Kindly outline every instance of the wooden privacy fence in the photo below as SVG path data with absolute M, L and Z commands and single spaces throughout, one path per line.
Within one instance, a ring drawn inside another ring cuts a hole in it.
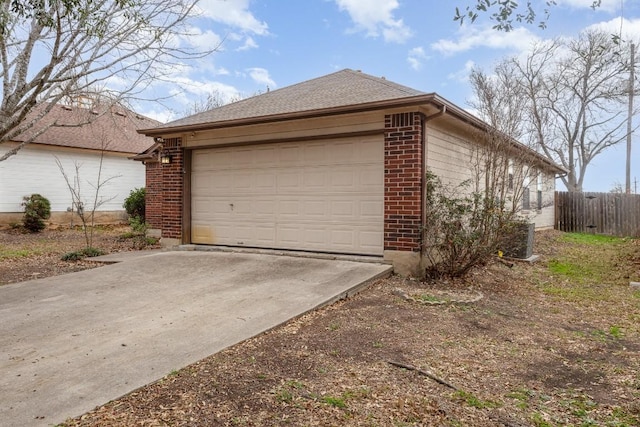
M 610 235 L 624 237 L 640 237 L 640 195 L 631 194 L 585 192 L 574 193 L 570 192 L 555 192 L 555 229 L 568 232 L 577 232 Z

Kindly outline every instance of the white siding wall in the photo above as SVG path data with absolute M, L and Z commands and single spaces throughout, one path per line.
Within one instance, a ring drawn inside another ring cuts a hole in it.
M 474 174 L 471 163 L 471 150 L 470 143 L 454 131 L 444 126 L 439 126 L 436 121 L 427 125 L 426 167 L 440 178 L 443 183 L 455 186 L 465 180 L 472 179 Z M 542 201 L 543 207 L 542 211 L 537 211 L 537 187 L 536 179 L 532 179 L 530 193 L 531 210 L 523 213 L 539 228 L 554 227 L 554 206 L 555 176 L 545 172 L 542 185 Z M 473 192 L 473 183 L 468 189 Z
M 73 180 L 76 175 L 74 163 L 80 165 L 79 171 L 81 194 L 86 206 L 92 206 L 96 190 L 91 186 L 96 184 L 100 157 L 99 153 L 89 153 L 69 150 L 58 152 L 32 147 L 25 147 L 16 155 L 0 163 L 0 212 L 23 212 L 21 205 L 23 196 L 38 193 L 49 199 L 52 212 L 66 211 L 71 205 L 71 195 L 64 178 L 55 161 L 55 155 L 59 158 L 69 179 Z M 107 178 L 117 176 L 102 188 L 99 195 L 103 200 L 114 199 L 99 207 L 97 211 L 114 211 L 123 210 L 122 204 L 132 189 L 145 186 L 145 172 L 143 164 L 124 157 L 105 155 L 102 168 L 102 181 Z M 6 148 L 0 146 L 0 153 L 7 152 Z
M 444 184 L 457 185 L 463 181 L 471 178 L 470 158 L 471 154 L 469 143 L 452 133 L 440 128 L 434 128 L 434 126 L 427 124 L 426 167 L 443 181 Z
M 543 177 L 542 188 L 542 205 L 543 207 L 541 211 L 532 211 L 531 222 L 535 223 L 536 228 L 553 228 L 555 220 L 554 216 L 555 214 L 553 203 L 554 203 L 555 183 L 555 177 L 551 174 L 545 173 Z M 537 205 L 537 190 L 534 184 L 532 187 L 532 197 L 531 201 Z

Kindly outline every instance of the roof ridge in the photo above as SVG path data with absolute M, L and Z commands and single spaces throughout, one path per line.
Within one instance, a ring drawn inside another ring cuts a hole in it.
M 383 77 L 379 77 L 360 71 L 348 69 L 343 70 L 343 71 L 347 70 L 352 72 L 360 76 L 384 85 L 388 87 L 400 90 L 410 95 L 414 95 L 411 91 L 415 92 L 417 89 L 412 89 L 407 86 L 403 85 L 390 81 Z

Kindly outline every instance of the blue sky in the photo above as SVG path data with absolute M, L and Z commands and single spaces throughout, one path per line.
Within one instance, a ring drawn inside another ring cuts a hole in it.
M 603 0 L 601 7 L 594 11 L 589 7 L 593 0 L 557 0 L 557 6 L 552 7 L 547 29 L 541 30 L 534 25 L 517 27 L 509 33 L 495 31 L 486 16 L 473 24 L 461 26 L 453 20 L 456 5 L 462 9 L 475 1 L 403 0 L 200 0 L 200 17 L 190 21 L 192 36 L 190 43 L 209 48 L 220 45 L 218 50 L 206 58 L 195 61 L 175 70 L 170 81 L 156 86 L 158 93 L 175 95 L 163 105 L 140 106 L 140 112 L 165 122 L 181 117 L 188 106 L 197 100 L 203 100 L 208 92 L 215 92 L 225 101 L 283 87 L 346 68 L 358 70 L 427 92 L 434 92 L 465 109 L 472 94 L 467 78 L 471 67 L 488 68 L 501 57 L 525 53 L 532 42 L 559 36 L 575 36 L 586 27 L 599 26 L 615 34 L 622 30 L 628 38 L 640 40 L 640 0 Z M 616 182 L 624 184 L 626 146 L 620 146 L 595 159 L 587 173 L 584 191 L 609 191 Z M 631 178 L 637 177 L 640 193 L 640 137 L 634 137 Z M 542 0 L 533 3 L 545 4 Z

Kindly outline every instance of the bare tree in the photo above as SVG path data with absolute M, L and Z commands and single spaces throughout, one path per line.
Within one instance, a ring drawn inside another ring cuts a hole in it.
M 491 76 L 476 68 L 471 72 L 470 81 L 476 97 L 468 103 L 489 126 L 475 136 L 476 143 L 471 152 L 471 163 L 477 191 L 484 190 L 486 198 L 501 201 L 501 209 L 505 209 L 514 214 L 520 213 L 525 195 L 532 183 L 536 183 L 543 177 L 536 152 L 530 148 L 529 141 L 532 135 L 527 131 L 526 122 L 522 121 L 523 104 L 526 94 L 517 71 L 507 63 L 503 62 L 496 66 Z
M 582 191 L 583 182 L 589 164 L 605 150 L 625 140 L 627 119 L 625 109 L 628 87 L 627 81 L 630 68 L 629 58 L 624 50 L 604 32 L 589 31 L 583 33 L 576 39 L 557 40 L 536 44 L 525 59 L 513 58 L 504 60 L 494 70 L 500 82 L 500 90 L 515 93 L 517 97 L 520 124 L 516 132 L 535 150 L 543 153 L 565 168 L 569 172 L 561 178 L 568 191 Z
M 110 195 L 105 197 L 103 193 L 106 186 L 112 181 L 122 177 L 121 173 L 105 177 L 104 174 L 104 164 L 105 154 L 109 146 L 109 141 L 114 137 L 104 130 L 92 129 L 94 135 L 94 139 L 98 142 L 100 152 L 95 177 L 81 176 L 81 170 L 82 164 L 74 159 L 73 164 L 73 176 L 68 174 L 59 158 L 55 156 L 55 161 L 64 179 L 72 199 L 72 215 L 76 214 L 80 219 L 85 236 L 86 248 L 92 248 L 93 242 L 93 236 L 96 220 L 96 213 L 100 207 L 116 198 L 117 194 Z M 84 183 L 89 186 L 90 190 L 85 191 Z
M 622 183 L 616 181 L 612 184 L 612 187 L 609 191 L 609 193 L 618 194 L 625 194 L 626 192 L 626 190 Z
M 102 176 L 104 155 L 105 149 L 103 148 L 100 154 L 99 163 L 95 182 L 87 179 L 86 183 L 92 188 L 92 197 L 86 199 L 80 171 L 82 164 L 74 160 L 74 174 L 70 177 L 65 170 L 59 158 L 55 157 L 56 164 L 64 178 L 72 198 L 72 214 L 75 213 L 80 219 L 85 236 L 86 248 L 92 248 L 93 242 L 93 234 L 95 226 L 96 214 L 99 207 L 114 199 L 116 195 L 107 198 L 103 198 L 102 191 L 109 182 L 120 177 L 122 175 L 115 175 L 105 178 Z
M 48 127 L 58 125 L 54 122 L 42 127 L 42 118 L 48 114 L 55 105 L 66 100 L 88 99 L 92 102 L 125 102 L 143 98 L 143 92 L 156 81 L 164 78 L 186 59 L 203 56 L 216 49 L 205 52 L 190 48 L 185 40 L 188 35 L 187 19 L 193 15 L 197 0 L 44 0 L 38 1 L 0 0 L 0 75 L 2 79 L 0 113 L 0 143 L 6 143 L 28 132 L 29 137 L 0 157 L 0 161 L 5 160 L 46 131 Z
M 226 99 L 222 93 L 216 90 L 208 93 L 193 101 L 183 112 L 183 116 L 188 116 L 211 110 L 224 105 L 242 100 L 244 98 L 239 95 L 231 97 L 230 99 Z

